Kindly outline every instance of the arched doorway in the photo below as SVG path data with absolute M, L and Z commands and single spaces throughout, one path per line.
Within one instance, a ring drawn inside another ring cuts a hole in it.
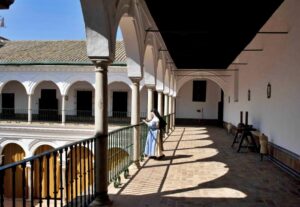
M 7 82 L 4 86 L 1 92 L 1 116 L 0 114 L 1 119 L 18 120 L 27 120 L 27 96 L 25 88 L 19 81 L 12 80 L 12 81 Z
M 76 122 L 89 122 L 93 123 L 94 121 L 94 103 L 95 91 L 93 86 L 89 82 L 85 81 L 78 81 L 74 83 L 73 83 L 67 91 L 67 97 L 65 113 L 66 113 L 66 117 L 67 121 Z
M 57 194 L 56 197 L 60 197 L 59 189 L 60 185 L 60 177 L 59 164 L 58 156 L 54 158 L 52 154 L 49 159 L 49 168 L 47 165 L 47 160 L 45 156 L 44 156 L 42 160 L 36 160 L 34 163 L 34 176 L 33 178 L 34 182 L 33 187 L 34 185 L 34 198 L 47 198 L 47 193 L 48 187 L 47 180 L 48 172 L 49 174 L 49 194 L 50 198 L 54 198 L 54 192 L 58 193 Z M 34 155 L 37 155 L 50 150 L 54 149 L 54 148 L 48 145 L 43 145 L 41 146 L 40 146 L 35 150 Z M 56 170 L 54 173 L 54 159 L 57 159 L 56 160 Z M 56 184 L 56 189 L 54 189 L 54 181 Z M 54 174 L 56 174 L 56 180 L 54 180 Z
M 68 184 L 69 182 L 68 190 L 67 195 L 68 193 L 68 201 L 70 201 L 78 196 L 87 195 L 92 193 L 93 186 L 94 182 L 94 167 L 93 169 L 94 158 L 93 154 L 88 148 L 84 147 L 76 147 L 78 148 L 74 148 L 69 152 L 68 157 L 68 161 L 67 165 L 68 171 Z
M 7 144 L 4 148 L 2 152 L 3 158 L 3 165 L 19 161 L 24 159 L 25 155 L 25 153 L 21 146 L 17 144 L 11 143 L 12 144 Z M 9 169 L 5 171 L 4 180 L 4 196 L 8 197 L 12 197 L 13 193 L 13 184 L 12 180 L 13 178 L 13 174 L 12 169 Z M 22 180 L 22 168 L 20 165 L 16 167 L 15 176 L 15 195 L 17 198 L 21 198 L 23 194 L 22 187 L 21 188 Z M 25 175 L 26 189 L 26 196 L 28 191 L 27 188 L 27 171 Z
M 223 121 L 222 113 L 223 105 L 223 92 L 221 88 L 218 84 L 211 80 L 207 79 L 199 79 L 195 78 L 184 83 L 180 88 L 177 95 L 176 102 L 176 122 L 180 124 L 191 124 L 195 125 L 204 124 L 210 124 L 217 125 Z
M 129 123 L 130 121 L 129 116 L 130 118 L 131 102 L 131 89 L 126 83 L 122 82 L 113 82 L 108 85 L 108 109 L 109 123 Z
M 38 84 L 34 90 L 34 94 L 32 99 L 34 104 L 33 105 L 33 118 L 34 120 L 45 121 L 60 121 L 61 119 L 59 113 L 60 108 L 59 107 L 59 103 L 61 100 L 61 96 L 60 91 L 58 87 L 54 82 L 50 81 L 43 81 Z

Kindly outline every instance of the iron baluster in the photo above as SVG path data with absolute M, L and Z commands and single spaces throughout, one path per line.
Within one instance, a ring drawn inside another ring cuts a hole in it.
M 26 207 L 26 175 L 25 177 L 26 171 L 26 162 L 25 162 L 21 164 L 22 170 L 22 199 L 23 207 Z
M 13 186 L 12 192 L 13 190 L 12 194 L 14 195 L 12 197 L 13 207 L 17 206 L 16 205 L 16 191 L 15 193 L 16 189 L 15 182 L 16 166 L 15 165 L 12 169 L 12 186 L 13 184 L 12 188 Z
M 57 156 L 57 152 L 53 152 L 53 157 L 54 173 L 53 177 L 54 181 L 54 193 L 53 191 L 54 195 L 54 207 L 57 207 L 57 192 L 58 194 L 57 189 L 57 182 L 56 184 L 57 178 L 57 174 L 56 176 L 57 170 L 56 162 Z
M 42 201 L 43 203 L 42 198 L 42 167 L 43 157 L 40 157 L 39 160 L 39 206 L 42 207 Z
M 69 164 L 68 153 L 68 147 L 66 147 L 65 150 L 65 157 L 66 163 L 65 178 L 65 182 L 66 188 L 65 186 L 66 196 L 66 206 L 69 206 L 69 198 L 68 200 L 69 194 L 68 196 L 69 192 L 69 187 L 68 182 L 69 184 L 68 178 L 69 180 L 68 176 L 69 168 L 70 168 L 69 166 L 70 162 Z
M 30 179 L 31 185 L 31 199 L 30 197 L 31 201 L 31 207 L 34 207 L 34 178 L 33 180 L 34 174 L 34 160 L 32 160 L 30 161 L 31 169 L 31 181 Z
M 60 191 L 60 197 L 61 207 L 63 207 L 63 189 L 64 191 L 63 184 L 63 178 L 62 180 L 63 174 L 63 165 L 62 167 L 63 163 L 62 161 L 63 157 L 63 151 L 61 148 L 59 151 L 60 160 L 59 158 L 60 164 L 60 175 L 59 173 L 60 177 L 60 189 L 59 187 Z
M 46 166 L 47 171 L 45 172 L 47 172 L 46 176 L 47 192 L 47 199 L 46 197 L 47 202 L 47 206 L 49 207 L 50 205 L 50 165 L 49 161 L 50 157 L 50 154 L 47 154 L 46 157 L 46 164 L 47 168 Z
M 87 150 L 86 146 L 86 142 L 83 142 L 84 148 L 84 152 L 83 150 L 84 156 L 83 154 L 84 160 L 84 167 L 83 165 L 84 171 L 83 169 L 84 173 L 84 207 L 86 204 L 86 150 Z
M 73 176 L 75 176 L 74 181 L 75 179 L 75 206 L 77 207 L 77 203 L 78 189 L 78 185 L 77 181 L 78 183 L 77 168 L 78 167 L 77 164 L 78 166 L 77 159 L 77 152 L 78 154 L 77 150 L 77 148 L 78 150 L 77 145 L 75 145 L 75 150 L 74 155 L 75 159 L 74 160 L 75 162 L 74 167 L 74 171 L 75 175 Z
M 0 206 L 3 207 L 4 207 L 4 187 L 3 189 L 4 181 L 4 175 L 5 171 L 3 170 L 4 171 L 0 171 Z
M 73 207 L 73 201 L 72 203 L 73 199 L 73 169 L 74 171 L 73 166 L 73 155 L 75 155 L 75 153 L 73 151 L 73 147 L 71 144 L 70 149 L 70 188 L 71 186 L 70 193 L 71 193 L 70 197 L 71 203 L 71 207 Z

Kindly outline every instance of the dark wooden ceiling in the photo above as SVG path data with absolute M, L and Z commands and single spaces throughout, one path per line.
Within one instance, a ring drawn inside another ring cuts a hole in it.
M 13 0 L 0 0 L 0 9 L 8 9 L 10 5 L 15 1 Z
M 264 24 L 271 16 L 284 0 L 188 0 L 183 1 L 165 0 L 146 0 L 147 5 L 152 16 L 158 28 L 158 31 L 149 29 L 148 32 L 160 32 L 165 42 L 167 48 L 162 48 L 168 50 L 177 68 L 182 69 L 198 68 L 211 69 L 224 69 L 228 67 L 238 55 L 249 43 Z

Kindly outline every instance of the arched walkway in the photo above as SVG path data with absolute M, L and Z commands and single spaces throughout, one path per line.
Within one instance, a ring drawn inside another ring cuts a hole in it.
M 17 198 L 21 198 L 23 196 L 22 193 L 23 192 L 21 187 L 19 187 L 19 184 L 22 183 L 22 172 L 23 170 L 21 166 L 17 166 L 15 170 L 15 173 L 13 173 L 12 169 L 6 170 L 4 176 L 3 184 L 4 187 L 5 185 L 4 192 L 4 196 L 7 197 L 12 197 L 13 193 L 13 184 L 12 179 L 13 181 L 13 174 L 15 177 L 15 195 Z M 3 158 L 2 156 L 3 165 L 4 165 L 22 160 L 23 160 L 25 156 L 25 152 L 22 147 L 16 144 L 12 143 L 13 144 L 8 144 L 3 148 L 2 153 Z M 25 177 L 26 186 L 26 190 L 27 188 L 27 179 Z M 27 171 L 24 176 L 27 177 Z
M 218 116 L 221 111 L 219 111 L 219 104 L 221 101 L 222 95 L 221 97 L 222 92 L 221 88 L 214 82 L 210 80 L 204 79 L 198 79 L 196 78 L 187 82 L 181 87 L 177 95 L 176 104 L 176 119 L 177 123 L 181 123 L 181 122 L 185 123 L 187 122 L 196 124 L 202 122 L 208 122 L 217 124 Z
M 126 84 L 122 82 L 113 82 L 108 85 L 108 115 L 109 117 L 113 117 L 115 119 L 109 119 L 110 122 L 119 121 L 125 121 L 122 119 L 126 119 L 131 116 L 130 115 L 131 109 L 131 88 Z
M 93 123 L 94 121 L 94 103 L 95 91 L 93 85 L 86 81 L 77 81 L 72 84 L 66 91 L 65 111 L 66 117 L 67 122 L 86 122 Z
M 40 160 L 36 160 L 33 167 L 34 171 L 33 177 L 34 182 L 33 187 L 34 185 L 34 198 L 47 198 L 48 194 L 47 193 L 48 187 L 47 180 L 47 176 L 49 176 L 49 194 L 50 198 L 54 198 L 54 192 L 57 192 L 57 197 L 60 197 L 59 189 L 60 185 L 60 178 L 59 164 L 58 154 L 56 158 L 52 155 L 49 159 L 49 161 L 47 161 L 46 157 L 44 157 Z M 42 145 L 35 150 L 34 155 L 37 155 L 42 153 L 53 149 L 54 148 L 48 145 Z M 56 159 L 56 172 L 54 172 L 54 159 Z M 56 182 L 56 189 L 54 189 L 54 182 Z M 56 180 L 54 180 L 54 174 L 56 174 Z M 49 162 L 49 168 L 46 163 Z
M 72 148 L 68 155 L 68 161 L 67 165 L 68 173 L 68 177 L 65 179 L 68 179 L 69 186 L 68 187 L 68 194 L 67 198 L 69 202 L 70 201 L 78 196 L 82 195 L 82 193 L 86 195 L 91 193 L 93 190 L 94 184 L 93 186 L 94 180 L 94 170 L 93 166 L 94 160 L 94 156 L 93 154 L 88 148 L 84 147 L 78 147 L 76 148 Z M 81 159 L 77 158 L 80 157 Z
M 26 90 L 24 86 L 21 82 L 13 80 L 9 81 L 3 85 L 1 93 L 0 108 L 0 119 L 21 120 L 27 120 L 27 106 L 28 100 Z
M 50 81 L 40 81 L 32 90 L 33 94 L 32 99 L 32 112 L 33 120 L 46 121 L 60 121 L 61 119 L 61 112 L 60 114 L 61 108 L 61 95 L 60 90 L 56 84 L 54 82 Z

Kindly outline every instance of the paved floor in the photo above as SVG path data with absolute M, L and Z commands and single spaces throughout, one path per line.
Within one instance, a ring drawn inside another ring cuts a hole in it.
M 217 128 L 204 128 L 182 127 L 175 130 L 164 143 L 165 150 L 164 152 L 166 156 L 164 160 L 147 160 L 143 163 L 143 167 L 132 176 L 132 178 L 125 183 L 122 188 L 114 189 L 111 185 L 109 192 L 111 198 L 114 202 L 113 206 L 136 207 L 185 207 L 189 206 L 194 207 L 199 207 L 203 206 L 208 207 L 216 206 L 229 207 L 233 206 L 240 207 L 300 207 L 300 182 L 282 171 L 268 160 L 261 161 L 258 154 L 251 152 L 238 153 L 230 147 L 233 137 L 226 134 L 225 130 Z

